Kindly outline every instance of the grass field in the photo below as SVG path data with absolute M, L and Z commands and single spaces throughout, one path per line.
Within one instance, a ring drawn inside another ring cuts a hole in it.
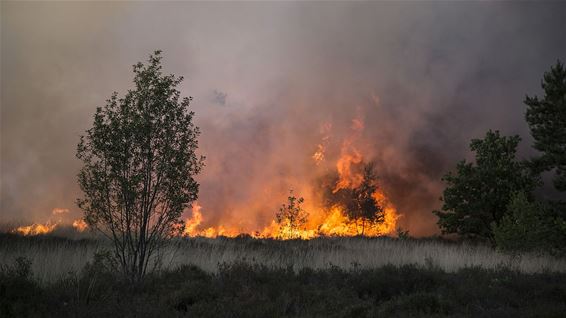
M 92 238 L 72 239 L 48 236 L 25 237 L 2 233 L 0 237 L 0 317 L 562 317 L 566 309 L 566 260 L 537 255 L 504 255 L 482 245 L 469 245 L 432 239 L 350 238 L 321 238 L 308 241 L 282 241 L 245 238 L 196 238 L 180 240 L 168 249 L 163 271 L 149 275 L 140 285 L 134 287 L 122 281 L 116 273 L 101 264 L 93 263 L 93 254 L 108 247 L 107 243 Z
M 411 239 L 403 240 L 387 238 L 321 238 L 304 241 L 285 241 L 244 238 L 219 238 L 215 239 L 195 238 L 179 240 L 166 250 L 164 260 L 164 269 L 173 269 L 183 265 L 194 265 L 209 273 L 217 273 L 220 264 L 242 263 L 265 266 L 270 269 L 291 268 L 296 272 L 306 268 L 315 269 L 325 269 L 336 267 L 345 270 L 356 269 L 373 269 L 388 265 L 398 266 L 407 265 L 414 265 L 418 267 L 435 267 L 447 272 L 455 272 L 461 269 L 472 267 L 480 267 L 486 269 L 498 269 L 503 268 L 523 273 L 558 272 L 566 272 L 566 260 L 546 256 L 529 254 L 519 255 L 508 255 L 497 252 L 487 246 L 463 244 L 431 239 Z M 105 241 L 89 238 L 76 240 L 49 236 L 23 237 L 4 233 L 0 238 L 0 264 L 9 264 L 19 257 L 24 257 L 32 261 L 33 276 L 40 282 L 51 282 L 70 272 L 78 272 L 90 261 L 96 252 L 111 248 Z

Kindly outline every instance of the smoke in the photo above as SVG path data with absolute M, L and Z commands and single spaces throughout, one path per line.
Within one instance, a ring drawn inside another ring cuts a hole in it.
M 357 142 L 365 158 L 375 161 L 381 185 L 403 216 L 398 222 L 417 236 L 436 233 L 435 218 L 430 211 L 441 206 L 438 200 L 443 186 L 439 178 L 459 160 L 470 156 L 467 147 L 470 138 L 479 137 L 489 128 L 523 136 L 521 155 L 530 156 L 530 140 L 524 119 L 523 95 L 540 93 L 539 84 L 543 72 L 566 53 L 566 42 L 560 40 L 566 19 L 565 3 L 324 3 L 27 3 L 1 2 L 1 175 L 0 220 L 46 220 L 55 206 L 80 216 L 73 200 L 80 195 L 75 178 L 81 164 L 74 157 L 78 136 L 91 125 L 93 111 L 115 90 L 122 94 L 131 86 L 131 66 L 157 48 L 164 51 L 165 71 L 185 76 L 182 92 L 195 97 L 196 123 L 202 128 L 201 153 L 207 156 L 207 165 L 199 179 L 201 185 L 199 201 L 205 225 L 226 223 L 249 231 L 267 225 L 290 188 L 309 199 L 313 181 L 333 168 L 343 142 L 351 132 L 352 120 L 361 117 L 365 127 Z M 312 156 L 325 139 L 325 163 L 314 165 Z

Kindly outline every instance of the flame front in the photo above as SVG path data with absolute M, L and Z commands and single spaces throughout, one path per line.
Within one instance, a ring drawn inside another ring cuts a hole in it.
M 248 235 L 258 238 L 269 238 L 286 239 L 293 238 L 310 239 L 322 236 L 354 236 L 362 234 L 360 224 L 349 219 L 344 208 L 340 206 L 324 207 L 316 195 L 305 201 L 305 209 L 310 215 L 304 228 L 298 229 L 282 228 L 275 220 L 275 211 L 273 211 L 273 219 L 262 230 L 244 231 L 226 224 L 209 227 L 202 226 L 204 219 L 201 206 L 195 203 L 192 209 L 192 216 L 186 220 L 185 236 L 194 236 L 215 237 L 219 236 L 234 237 L 240 235 Z M 339 157 L 334 165 L 339 177 L 332 189 L 333 194 L 342 189 L 351 189 L 359 186 L 363 179 L 363 173 L 353 168 L 364 162 L 364 157 L 361 151 L 355 146 L 356 140 L 360 138 L 364 128 L 363 120 L 356 118 L 352 120 L 351 135 L 343 140 Z M 389 200 L 382 188 L 378 187 L 372 195 L 383 209 L 383 222 L 364 223 L 363 235 L 372 237 L 392 234 L 395 230 L 399 215 L 395 207 Z M 329 131 L 332 125 L 326 123 L 321 126 L 322 142 L 317 144 L 315 152 L 311 156 L 312 162 L 317 169 L 323 169 L 323 161 L 330 159 L 326 155 L 326 146 L 330 137 Z M 312 186 L 302 185 L 302 189 L 306 188 L 314 192 Z M 274 203 L 274 208 L 284 202 Z
M 52 232 L 57 228 L 61 226 L 71 226 L 78 232 L 84 232 L 88 227 L 85 221 L 81 219 L 76 219 L 71 222 L 68 215 L 70 212 L 70 210 L 65 208 L 54 208 L 48 221 L 44 223 L 33 223 L 29 225 L 21 226 L 13 229 L 9 232 L 27 236 L 40 235 L 48 234 Z
M 52 223 L 48 222 L 44 224 L 36 224 L 36 223 L 26 226 L 22 226 L 15 229 L 11 232 L 27 236 L 47 234 L 53 231 L 57 225 L 57 223 Z
M 202 229 L 201 225 L 203 218 L 201 211 L 202 207 L 197 203 L 199 202 L 194 202 L 192 206 L 192 217 L 185 221 L 185 229 L 183 235 L 186 236 L 195 236 L 212 237 L 223 236 L 230 237 L 234 237 L 240 234 L 242 234 L 235 231 L 231 231 L 226 229 L 221 225 L 217 227 L 210 227 Z
M 335 194 L 344 189 L 357 189 L 364 181 L 364 174 L 359 168 L 370 157 L 365 151 L 368 146 L 359 144 L 364 132 L 364 121 L 360 118 L 354 118 L 351 123 L 350 132 L 344 139 L 336 138 L 331 133 L 332 123 L 323 123 L 320 128 L 320 137 L 311 154 L 305 154 L 305 162 L 310 170 L 321 176 L 332 172 L 338 176 L 324 190 L 316 187 L 314 180 L 306 181 L 300 179 L 287 182 L 291 188 L 295 189 L 297 197 L 305 196 L 303 209 L 309 214 L 306 223 L 302 223 L 299 228 L 292 228 L 276 223 L 276 212 L 283 202 L 278 201 L 284 196 L 286 191 L 278 195 L 266 191 L 261 193 L 263 201 L 267 198 L 271 210 L 264 208 L 265 204 L 256 206 L 252 201 L 249 206 L 236 206 L 233 210 L 234 217 L 221 218 L 215 222 L 206 219 L 206 206 L 201 206 L 198 201 L 193 203 L 191 216 L 185 220 L 184 236 L 200 236 L 213 238 L 219 236 L 232 237 L 247 235 L 258 238 L 266 238 L 289 239 L 293 238 L 310 239 L 322 236 L 378 236 L 389 235 L 395 232 L 399 214 L 382 187 L 378 184 L 375 192 L 371 194 L 382 210 L 383 218 L 376 222 L 352 220 L 343 206 L 324 203 L 322 191 Z M 71 225 L 78 232 L 84 232 L 88 227 L 82 219 L 63 221 L 70 210 L 56 207 L 52 212 L 52 219 L 44 224 L 36 223 L 16 228 L 12 232 L 24 235 L 35 235 L 48 234 L 61 224 Z M 246 222 L 254 219 L 260 213 L 263 218 L 258 218 L 257 224 Z

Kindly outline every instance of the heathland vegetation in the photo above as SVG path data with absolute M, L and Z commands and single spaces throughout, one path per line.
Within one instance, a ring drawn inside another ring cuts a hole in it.
M 399 228 L 397 237 L 365 237 L 371 227 L 385 221 L 385 207 L 377 194 L 377 176 L 372 165 L 360 161 L 361 177 L 356 186 L 342 186 L 335 177 L 321 197 L 330 206 L 339 206 L 356 229 L 356 237 L 320 237 L 309 240 L 299 239 L 310 214 L 303 207 L 304 199 L 292 193 L 275 215 L 281 240 L 253 238 L 249 236 L 208 238 L 183 237 L 185 226 L 181 215 L 197 199 L 199 186 L 195 178 L 204 165 L 204 158 L 197 156 L 199 129 L 194 124 L 189 98 L 182 98 L 177 87 L 183 78 L 162 74 L 160 52 L 155 52 L 146 64 L 139 63 L 134 66 L 134 88 L 121 98 L 115 92 L 104 107 L 96 109 L 93 125 L 79 143 L 76 156 L 83 162 L 78 181 L 84 195 L 77 201 L 91 232 L 80 239 L 61 238 L 52 235 L 24 237 L 13 234 L 0 234 L 0 317 L 109 317 L 170 317 L 193 316 L 227 317 L 332 316 L 341 317 L 474 316 L 528 316 L 561 317 L 566 311 L 566 211 L 563 196 L 566 191 L 566 70 L 560 61 L 546 73 L 542 83 L 545 97 L 526 97 L 526 116 L 539 156 L 525 160 L 516 157 L 520 136 L 503 136 L 496 130 L 487 132 L 484 138 L 471 140 L 470 149 L 476 155 L 473 162 L 462 161 L 442 179 L 446 182 L 441 210 L 435 211 L 442 234 L 454 235 L 448 240 L 441 238 L 415 239 Z M 545 171 L 551 176 L 557 197 L 544 200 L 537 194 L 545 178 Z
M 28 237 L 6 234 L 0 237 L 0 312 L 3 317 L 193 317 L 271 317 L 294 316 L 373 317 L 389 316 L 398 317 L 444 317 L 448 316 L 487 317 L 561 317 L 566 309 L 566 259 L 532 254 L 510 255 L 499 253 L 488 246 L 437 240 L 354 237 L 346 238 L 319 238 L 311 240 L 285 240 L 242 238 L 185 238 L 171 244 L 165 252 L 162 270 L 148 274 L 143 281 L 133 285 L 116 272 L 104 251 L 110 250 L 104 241 L 89 239 L 79 241 L 47 236 Z

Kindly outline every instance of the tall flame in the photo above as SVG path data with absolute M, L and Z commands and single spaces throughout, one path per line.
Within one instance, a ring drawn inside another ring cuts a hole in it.
M 258 231 L 246 232 L 224 225 L 209 227 L 202 227 L 203 220 L 202 207 L 197 204 L 193 205 L 191 218 L 187 219 L 184 235 L 193 236 L 215 237 L 220 236 L 234 237 L 243 234 L 261 238 L 277 238 L 281 239 L 294 238 L 309 239 L 321 236 L 353 236 L 360 235 L 360 225 L 348 219 L 346 212 L 343 207 L 337 206 L 326 208 L 319 202 L 309 202 L 306 209 L 309 214 L 309 220 L 302 230 L 283 228 L 273 219 L 266 227 Z M 351 124 L 352 134 L 344 140 L 335 167 L 339 177 L 338 181 L 333 189 L 333 194 L 342 189 L 355 188 L 359 186 L 363 179 L 363 173 L 354 167 L 363 163 L 364 157 L 359 149 L 355 147 L 355 142 L 360 136 L 364 128 L 364 121 L 356 117 Z M 395 207 L 388 199 L 380 186 L 372 195 L 383 208 L 383 221 L 364 224 L 363 234 L 367 236 L 381 236 L 391 234 L 395 231 L 397 220 L 399 216 Z M 322 142 L 318 144 L 312 158 L 315 166 L 320 166 L 322 161 L 328 159 L 325 155 L 331 125 L 327 123 L 321 126 Z
M 362 234 L 368 236 L 380 236 L 394 233 L 399 215 L 395 207 L 389 200 L 385 191 L 378 185 L 377 189 L 372 195 L 383 209 L 383 219 L 379 222 L 371 222 L 365 221 L 361 224 L 355 220 L 349 219 L 344 207 L 338 206 L 325 206 L 313 185 L 307 184 L 299 184 L 299 188 L 308 195 L 304 203 L 304 208 L 308 214 L 308 219 L 302 228 L 286 228 L 279 225 L 275 219 L 276 206 L 280 206 L 282 202 L 273 202 L 274 211 L 267 226 L 261 226 L 251 231 L 242 229 L 232 223 L 221 223 L 209 227 L 202 212 L 207 210 L 195 201 L 192 207 L 192 215 L 186 219 L 183 235 L 188 236 L 194 236 L 215 237 L 219 236 L 234 237 L 242 234 L 260 238 L 276 238 L 283 239 L 296 238 L 309 239 L 321 236 L 354 236 Z M 320 126 L 321 141 L 316 144 L 314 153 L 310 156 L 312 160 L 313 168 L 322 173 L 326 173 L 330 167 L 338 173 L 338 178 L 335 184 L 330 185 L 329 191 L 336 193 L 343 189 L 354 189 L 360 186 L 364 178 L 364 173 L 359 168 L 367 159 L 364 155 L 364 148 L 358 145 L 364 129 L 364 121 L 360 118 L 354 118 L 351 123 L 350 134 L 343 139 L 336 140 L 334 144 L 330 144 L 332 124 L 326 122 Z M 62 221 L 64 216 L 69 214 L 69 209 L 55 208 L 52 212 L 52 218 L 49 222 L 42 224 L 33 224 L 16 228 L 12 232 L 24 235 L 35 235 L 51 233 L 59 224 L 71 224 L 76 231 L 83 232 L 89 227 L 82 219 L 75 220 L 71 223 Z M 340 152 L 332 151 L 332 145 Z M 335 160 L 334 165 L 330 160 Z M 302 193 L 297 192 L 297 197 Z
M 230 237 L 234 237 L 240 234 L 236 231 L 232 230 L 227 230 L 221 225 L 217 227 L 210 227 L 201 229 L 201 224 L 203 220 L 202 212 L 201 211 L 202 207 L 197 203 L 199 202 L 194 202 L 192 206 L 192 214 L 191 218 L 186 219 L 185 224 L 184 236 L 195 236 L 212 237 L 223 236 Z

